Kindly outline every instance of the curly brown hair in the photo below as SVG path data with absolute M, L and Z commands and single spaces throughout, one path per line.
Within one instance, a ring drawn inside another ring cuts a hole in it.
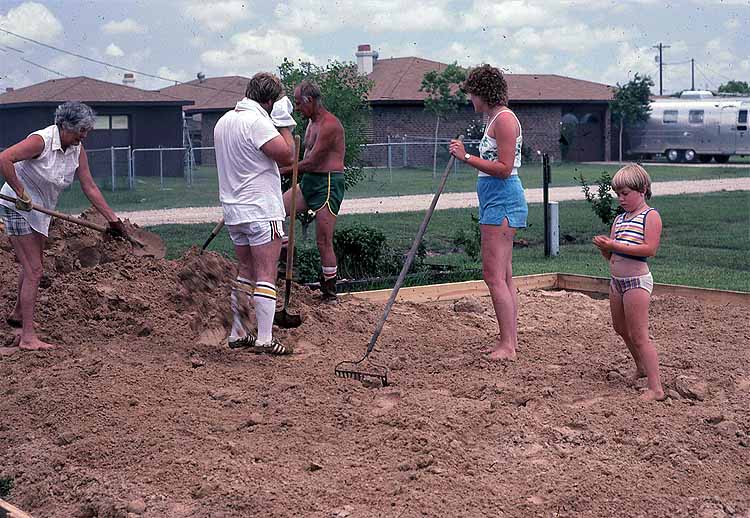
M 259 103 L 274 102 L 278 100 L 284 90 L 278 77 L 270 73 L 261 72 L 254 75 L 248 83 L 245 94 L 246 97 Z
M 463 92 L 475 95 L 481 98 L 491 107 L 502 105 L 507 105 L 508 97 L 507 84 L 501 71 L 497 68 L 493 67 L 488 64 L 484 64 L 471 70 L 461 88 Z

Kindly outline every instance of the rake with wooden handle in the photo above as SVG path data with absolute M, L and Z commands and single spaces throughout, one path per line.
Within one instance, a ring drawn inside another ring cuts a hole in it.
M 411 266 L 440 196 L 444 188 L 456 157 L 451 156 L 446 167 L 440 183 L 436 192 L 420 226 L 402 269 L 389 297 L 382 315 L 369 342 L 367 349 L 363 357 L 356 361 L 342 361 L 335 366 L 335 375 L 339 377 L 361 380 L 372 378 L 379 380 L 385 387 L 388 383 L 388 368 L 373 362 L 364 363 L 374 348 L 379 337 L 400 289 Z M 457 136 L 459 140 L 463 141 L 463 136 Z

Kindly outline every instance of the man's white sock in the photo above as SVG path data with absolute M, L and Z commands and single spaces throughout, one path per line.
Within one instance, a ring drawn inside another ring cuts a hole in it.
M 325 280 L 329 280 L 336 277 L 337 275 L 337 266 L 332 266 L 330 267 L 326 266 L 322 266 L 322 272 L 324 281 Z
M 259 345 L 271 343 L 272 337 L 272 330 L 276 304 L 276 289 L 274 284 L 268 282 L 260 281 L 256 284 L 254 295 L 255 309 L 258 328 L 258 338 L 257 342 Z

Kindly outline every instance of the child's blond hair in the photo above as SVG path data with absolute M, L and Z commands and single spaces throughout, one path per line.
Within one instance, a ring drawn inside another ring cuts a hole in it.
M 643 167 L 635 163 L 630 163 L 618 170 L 612 180 L 612 187 L 615 193 L 625 188 L 644 193 L 646 201 L 652 196 L 651 188 L 651 180 L 649 175 Z

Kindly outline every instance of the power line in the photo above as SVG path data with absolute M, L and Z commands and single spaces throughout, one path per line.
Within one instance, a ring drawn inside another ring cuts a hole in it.
M 24 40 L 44 47 L 49 49 L 69 55 L 107 67 L 109 67 L 147 77 L 170 82 L 176 84 L 187 84 L 182 81 L 144 72 L 110 63 L 86 56 L 44 43 L 34 39 L 26 37 L 0 27 L 0 31 Z M 198 83 L 188 85 L 190 86 L 207 89 L 221 92 L 222 91 L 244 95 L 244 90 L 242 92 L 212 87 Z M 8 47 L 19 52 L 24 52 L 19 50 Z
M 21 60 L 22 61 L 32 65 L 40 68 L 44 70 L 55 74 L 62 77 L 70 77 L 53 69 L 52 69 L 31 61 L 24 58 L 20 58 Z

